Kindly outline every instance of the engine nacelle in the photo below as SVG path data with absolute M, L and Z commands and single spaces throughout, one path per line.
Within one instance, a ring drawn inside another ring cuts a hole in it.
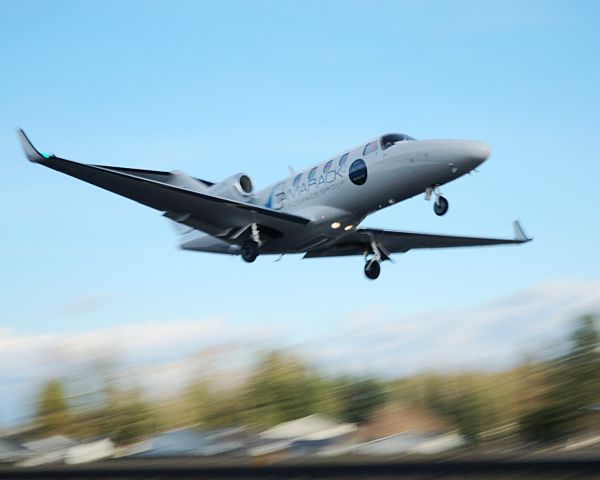
M 249 176 L 243 173 L 239 173 L 230 177 L 229 177 L 223 181 L 212 186 L 210 190 L 211 194 L 225 198 L 227 198 L 244 201 L 248 201 L 253 191 L 253 184 Z

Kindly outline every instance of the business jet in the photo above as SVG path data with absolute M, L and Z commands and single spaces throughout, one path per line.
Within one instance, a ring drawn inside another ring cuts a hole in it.
M 279 254 L 304 254 L 303 258 L 331 257 L 357 255 L 365 257 L 364 273 L 369 280 L 380 276 L 380 263 L 391 259 L 391 254 L 404 253 L 412 249 L 518 244 L 530 241 L 518 222 L 514 222 L 514 239 L 466 237 L 359 228 L 360 223 L 370 214 L 420 194 L 428 201 L 434 197 L 433 210 L 437 216 L 445 215 L 449 207 L 448 201 L 440 192 L 440 187 L 472 171 L 486 160 L 490 153 L 487 145 L 476 141 L 441 139 L 417 140 L 405 134 L 386 134 L 337 155 L 320 164 L 298 173 L 290 169 L 290 177 L 255 193 L 251 178 L 241 172 L 217 183 L 190 176 L 180 171 L 160 171 L 79 163 L 36 150 L 22 129 L 17 131 L 26 156 L 30 161 L 72 176 L 160 211 L 177 226 L 182 237 L 180 248 L 187 250 L 237 255 L 247 262 L 254 262 L 258 255 Z

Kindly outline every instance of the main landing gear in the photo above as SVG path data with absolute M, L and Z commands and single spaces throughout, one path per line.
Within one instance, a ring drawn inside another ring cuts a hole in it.
M 257 242 L 251 241 L 247 241 L 242 244 L 240 252 L 243 260 L 246 262 L 251 263 L 255 261 L 259 253 L 258 246 Z
M 368 279 L 373 280 L 377 279 L 379 277 L 381 269 L 380 264 L 378 261 L 374 260 L 368 260 L 365 265 L 364 270 L 365 275 Z
M 434 211 L 436 215 L 441 216 L 445 215 L 449 208 L 449 203 L 447 199 L 443 196 L 442 196 L 438 186 L 431 186 L 426 189 L 425 194 L 425 200 L 430 201 L 432 194 L 435 194 L 436 198 L 434 205 Z
M 380 264 L 382 257 L 380 249 L 376 241 L 372 241 L 371 244 L 372 254 L 372 258 L 366 259 L 366 263 L 364 269 L 364 273 L 367 278 L 371 280 L 375 280 L 379 277 L 381 270 Z M 365 258 L 370 253 L 365 250 Z
M 259 247 L 261 243 L 260 237 L 257 225 L 253 223 L 251 226 L 251 239 L 244 242 L 241 246 L 240 253 L 244 262 L 251 263 L 255 261 L 259 254 Z

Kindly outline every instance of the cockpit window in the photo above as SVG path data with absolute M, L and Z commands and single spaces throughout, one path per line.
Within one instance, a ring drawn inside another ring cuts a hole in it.
M 378 142 L 376 141 L 374 141 L 369 143 L 364 147 L 363 154 L 363 156 L 365 156 L 378 150 Z
M 346 153 L 340 158 L 339 163 L 339 167 L 343 169 L 347 161 L 349 154 L 350 153 Z
M 381 148 L 384 150 L 399 142 L 406 141 L 414 141 L 415 139 L 405 134 L 389 134 L 381 136 Z
M 315 179 L 317 171 L 317 167 L 313 167 L 315 168 L 311 169 L 308 175 L 308 180 L 309 182 Z
M 302 176 L 302 174 L 303 173 L 299 174 L 294 178 L 293 185 L 296 186 L 300 183 Z
M 333 164 L 333 160 L 330 160 L 324 165 L 323 170 L 323 174 L 327 174 L 328 172 L 331 168 Z

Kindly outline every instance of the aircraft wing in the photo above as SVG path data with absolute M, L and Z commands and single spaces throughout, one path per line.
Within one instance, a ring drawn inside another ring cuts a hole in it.
M 247 227 L 254 222 L 280 233 L 293 226 L 304 225 L 311 221 L 306 218 L 284 213 L 254 205 L 195 191 L 165 182 L 171 172 L 164 172 L 85 164 L 72 161 L 39 152 L 30 141 L 23 130 L 18 130 L 18 135 L 27 158 L 31 161 L 66 174 L 133 200 L 155 209 L 165 212 L 165 216 L 180 223 L 203 230 L 213 235 L 226 236 L 230 231 Z M 212 185 L 208 181 L 198 180 L 207 186 Z
M 372 252 L 371 243 L 375 241 L 385 260 L 392 253 L 404 253 L 411 249 L 432 248 L 468 247 L 507 244 L 518 244 L 527 242 L 531 240 L 525 234 L 519 222 L 514 222 L 513 226 L 515 235 L 513 239 L 505 239 L 438 235 L 374 229 L 360 229 L 343 236 L 337 242 L 325 249 L 308 251 L 303 258 L 332 257 L 337 256 L 362 255 L 366 252 Z

